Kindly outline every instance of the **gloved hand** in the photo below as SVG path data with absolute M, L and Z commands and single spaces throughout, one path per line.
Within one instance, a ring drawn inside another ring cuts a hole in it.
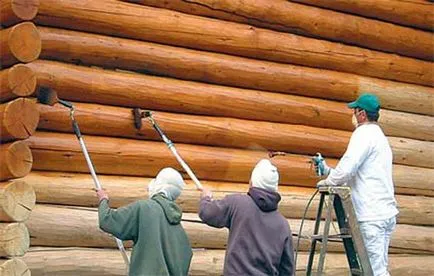
M 326 182 L 326 180 L 322 179 L 324 180 L 320 180 L 319 183 L 318 181 L 316 187 L 318 188 L 326 186 L 328 186 Z
M 97 190 L 96 192 L 100 203 L 103 199 L 107 199 L 108 200 L 109 198 L 107 194 L 104 190 L 100 189 L 102 190 Z
M 320 177 L 324 177 L 328 176 L 331 170 L 331 169 L 327 164 L 325 160 L 320 153 L 317 153 L 316 156 L 315 156 L 312 158 L 315 169 L 315 171 L 316 175 Z
M 207 197 L 211 198 L 212 200 L 212 191 L 206 188 L 203 188 L 202 191 L 201 195 L 201 199 Z

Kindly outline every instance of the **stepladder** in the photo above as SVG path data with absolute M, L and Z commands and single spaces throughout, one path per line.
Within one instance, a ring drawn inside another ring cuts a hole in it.
M 324 267 L 328 243 L 330 241 L 342 241 L 349 266 L 349 275 L 355 275 L 372 276 L 373 274 L 368 255 L 364 244 L 362 235 L 360 231 L 357 219 L 353 206 L 351 196 L 351 189 L 347 186 L 324 186 L 319 188 L 320 198 L 314 229 L 314 232 L 311 238 L 311 245 L 309 255 L 308 263 L 306 271 L 308 276 L 315 275 L 326 275 Z M 330 235 L 330 227 L 333 222 L 333 208 L 339 229 L 337 234 Z M 320 243 L 319 257 L 317 259 L 317 269 L 313 270 L 317 243 Z M 325 219 L 323 220 L 322 210 L 325 209 Z M 320 230 L 321 223 L 323 223 L 322 234 Z

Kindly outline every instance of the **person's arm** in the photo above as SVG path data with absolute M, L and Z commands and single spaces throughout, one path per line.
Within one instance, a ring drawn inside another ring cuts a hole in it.
M 330 173 L 325 181 L 327 185 L 343 185 L 345 184 L 356 175 L 358 169 L 363 163 L 365 161 L 371 150 L 370 139 L 361 131 L 356 130 L 351 137 L 348 147 L 344 155 L 340 160 L 338 164 L 335 169 L 331 169 Z
M 293 244 L 292 235 L 291 235 L 285 240 L 285 244 L 284 248 L 279 267 L 279 275 L 286 275 L 293 276 L 295 271 L 294 262 L 294 255 Z
M 108 197 L 103 197 L 100 202 L 98 210 L 99 219 L 99 223 L 100 229 L 115 236 L 116 237 L 121 240 L 134 240 L 137 235 L 138 223 L 139 223 L 137 214 L 139 206 L 137 202 L 115 210 L 110 208 L 109 205 Z
M 212 200 L 212 194 L 207 190 L 205 188 L 200 201 L 199 216 L 202 221 L 206 223 L 207 225 L 219 228 L 230 227 L 231 214 L 230 209 L 230 201 L 227 196 L 221 200 Z

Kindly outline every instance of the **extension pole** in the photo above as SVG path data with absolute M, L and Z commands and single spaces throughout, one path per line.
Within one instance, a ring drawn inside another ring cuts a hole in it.
M 191 179 L 192 179 L 198 190 L 203 190 L 203 186 L 202 185 L 188 165 L 184 161 L 178 153 L 172 141 L 166 136 L 158 125 L 153 118 L 151 113 L 150 112 L 146 114 L 146 116 L 150 121 L 155 129 L 161 137 L 167 146 L 171 151 L 184 170 L 185 170 Z
M 93 163 L 92 162 L 82 136 L 78 125 L 73 116 L 74 110 L 73 106 L 71 106 L 70 109 L 70 116 L 72 123 L 72 128 L 78 139 L 87 163 L 89 169 L 94 182 L 94 183 L 96 190 L 100 190 L 103 188 L 102 187 L 96 174 Z M 120 251 L 126 265 L 127 270 L 128 272 L 129 264 L 129 259 L 126 253 L 126 251 L 123 244 L 121 240 L 115 237 L 116 243 Z

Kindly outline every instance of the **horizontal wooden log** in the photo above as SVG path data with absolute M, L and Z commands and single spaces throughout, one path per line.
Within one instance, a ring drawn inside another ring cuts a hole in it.
M 162 112 L 152 114 L 160 126 L 173 141 L 182 143 L 253 149 L 263 149 L 313 155 L 317 152 L 321 152 L 325 157 L 341 157 L 346 149 L 351 133 L 336 130 L 315 128 L 304 126 L 215 117 L 186 115 Z M 85 134 L 152 140 L 162 140 L 147 120 L 143 120 L 141 129 L 137 130 L 132 123 L 134 119 L 131 110 L 126 108 L 82 103 L 74 103 L 75 109 L 74 116 L 80 124 L 81 132 Z M 403 138 L 389 137 L 394 157 L 394 163 L 423 167 L 434 168 L 434 143 Z M 38 129 L 61 132 L 72 132 L 68 110 L 59 105 L 54 106 L 38 105 L 41 118 Z
M 434 115 L 434 110 L 430 104 L 433 100 L 434 88 L 384 80 L 345 73 L 251 59 L 188 49 L 134 40 L 80 32 L 38 26 L 44 46 L 41 53 L 41 58 L 91 65 L 97 65 L 107 68 L 120 68 L 189 80 L 193 80 L 229 86 L 278 92 L 345 101 L 353 101 L 360 94 L 367 91 L 376 94 L 380 99 L 383 107 L 388 109 L 430 115 Z
M 331 9 L 348 13 L 361 15 L 365 17 L 369 17 L 412 27 L 424 29 L 429 31 L 433 31 L 434 21 L 434 16 L 432 12 L 433 5 L 429 1 L 421 0 L 412 1 L 392 0 L 360 0 L 356 1 L 338 0 L 332 2 L 325 0 L 291 0 L 294 2 L 306 3 L 307 4 Z
M 29 173 L 32 167 L 33 160 L 31 151 L 26 142 L 22 141 L 16 141 L 14 142 L 0 145 L 0 156 L 3 158 L 0 158 L 0 181 L 10 179 L 23 177 Z
M 10 68 L 6 69 L 0 71 L 0 102 L 4 102 L 19 97 L 24 97 L 29 96 L 35 92 L 37 83 L 36 77 L 33 71 L 28 67 L 22 64 L 17 64 Z
M 98 205 L 93 188 L 93 183 L 89 175 L 83 174 L 33 171 L 23 179 L 33 186 L 37 195 L 37 201 L 40 203 L 89 207 L 94 207 Z M 110 203 L 113 208 L 126 205 L 136 200 L 148 198 L 147 186 L 152 178 L 101 175 L 100 180 L 110 197 Z M 399 223 L 422 225 L 434 225 L 434 199 L 427 197 L 419 197 L 396 195 L 400 212 L 398 219 Z M 315 189 L 286 186 L 279 186 L 279 192 L 283 198 L 279 204 L 279 210 L 285 217 L 295 219 L 302 218 L 306 205 Z M 203 185 L 213 190 L 213 197 L 219 200 L 232 193 L 246 193 L 248 186 L 238 183 L 230 183 L 207 181 L 202 181 Z M 192 190 L 195 185 L 188 179 L 187 189 L 183 191 L 177 202 L 184 212 L 197 213 L 200 196 L 200 192 Z M 315 219 L 319 200 L 317 196 L 313 201 L 312 205 L 307 214 L 307 219 Z
M 318 151 L 329 157 L 337 157 L 342 155 L 349 140 L 350 133 L 344 131 L 328 129 L 323 129 L 305 126 L 217 117 L 188 115 L 176 113 L 154 112 L 153 117 L 171 140 L 180 143 L 209 145 L 239 148 L 281 151 L 313 155 Z M 94 104 L 74 103 L 75 109 L 74 116 L 79 124 L 82 133 L 94 135 L 140 139 L 161 141 L 161 139 L 147 119 L 143 119 L 141 129 L 136 129 L 133 122 L 134 120 L 131 108 L 126 108 Z M 38 105 L 41 117 L 38 129 L 47 130 L 61 132 L 72 132 L 71 124 L 69 118 L 69 111 L 58 105 L 54 106 Z M 428 145 L 430 142 L 421 142 Z M 259 128 L 261 132 L 257 133 Z
M 14 259 L 0 259 L 0 276 L 16 275 L 25 276 L 30 276 L 31 274 L 30 270 L 25 263 L 21 259 L 17 258 L 12 258 Z
M 2 68 L 21 62 L 30 62 L 38 58 L 41 51 L 41 41 L 38 30 L 34 24 L 30 22 L 24 22 L 9 28 L 0 30 L 0 48 L 2 49 L 0 57 L 0 64 Z
M 269 60 L 284 63 L 289 63 L 353 73 L 432 86 L 433 73 L 432 66 L 430 62 L 334 43 L 305 37 L 257 28 L 247 25 L 205 18 L 162 9 L 104 0 L 89 1 L 85 0 L 70 0 L 66 1 L 46 0 L 40 3 L 39 13 L 35 19 L 39 24 L 99 33 L 190 48 Z M 135 18 L 134 27 L 130 29 L 131 23 L 131 18 Z
M 35 205 L 36 199 L 35 192 L 32 186 L 21 180 L 14 180 L 16 181 L 0 182 L 0 221 L 12 222 L 13 221 L 21 222 L 27 219 L 30 215 L 31 211 Z
M 4 26 L 9 26 L 24 21 L 29 21 L 33 19 L 36 15 L 38 11 L 39 4 L 39 0 L 3 0 L 0 4 L 0 24 Z
M 29 233 L 26 226 L 22 223 L 0 223 L 0 257 L 12 257 L 23 256 L 28 249 L 30 244 Z
M 29 230 L 32 246 L 80 247 L 109 247 L 116 248 L 116 243 L 113 238 L 108 234 L 99 229 L 98 222 L 98 214 L 96 209 L 86 209 L 75 207 L 61 207 L 37 204 L 30 219 L 25 223 Z M 414 226 L 402 224 L 398 224 L 391 241 L 390 247 L 390 251 L 394 253 L 407 253 L 430 254 L 434 254 L 434 228 L 430 227 Z M 225 249 L 227 244 L 228 232 L 227 228 L 214 228 L 206 225 L 200 221 L 196 214 L 188 214 L 184 213 L 183 218 L 182 225 L 186 232 L 193 248 L 199 248 Z M 314 230 L 314 220 L 306 220 L 302 233 L 303 237 L 312 235 Z M 294 234 L 299 233 L 300 220 L 287 220 Z M 341 243 L 334 243 L 329 245 L 328 251 L 332 252 L 343 252 L 343 247 Z M 305 251 L 309 250 L 310 238 L 302 238 L 300 244 L 300 250 Z M 132 242 L 126 242 L 126 247 L 132 247 Z M 331 233 L 336 234 L 335 229 L 331 229 Z M 294 236 L 294 245 L 297 241 L 297 237 Z
M 138 141 L 129 139 L 113 138 L 94 136 L 86 136 L 85 140 L 98 172 L 104 174 L 146 176 L 155 176 L 160 169 L 167 166 L 172 166 L 182 171 L 176 160 L 163 142 Z M 222 148 L 181 144 L 177 144 L 178 152 L 192 168 L 199 179 L 248 183 L 252 169 L 259 160 L 268 156 L 266 152 L 236 149 Z M 71 134 L 37 132 L 27 140 L 31 148 L 34 159 L 33 169 L 40 170 L 76 172 L 89 172 L 75 136 Z M 280 170 L 280 184 L 314 187 L 318 180 L 311 170 L 310 157 L 302 155 L 275 156 L 273 161 Z M 400 187 L 426 189 L 432 189 L 431 179 L 434 173 L 434 169 L 420 168 L 401 165 L 393 165 L 395 186 Z M 329 159 L 328 163 L 333 167 L 337 163 L 335 159 Z
M 26 255 L 22 258 L 28 265 L 32 272 L 32 276 L 47 276 L 51 275 L 62 276 L 68 275 L 95 276 L 103 274 L 110 276 L 121 276 L 125 275 L 125 266 L 118 250 L 110 249 L 80 248 L 61 248 L 39 247 L 32 247 Z M 434 256 L 426 255 L 414 256 L 395 254 L 389 256 L 389 267 L 390 273 L 395 276 L 418 275 L 425 275 L 434 273 L 434 268 L 433 264 Z M 221 250 L 194 250 L 189 275 L 222 275 L 225 251 Z M 348 275 L 348 265 L 345 254 L 327 254 L 326 265 L 326 275 Z M 308 254 L 300 253 L 297 265 L 297 276 L 302 275 L 306 275 L 305 269 L 307 265 Z
M 25 139 L 32 135 L 35 131 L 38 125 L 39 119 L 39 112 L 35 101 L 30 99 L 24 98 L 19 98 L 7 103 L 0 104 L 0 141 L 5 142 L 13 140 L 21 139 Z
M 135 107 L 184 113 L 208 115 L 306 125 L 347 130 L 354 130 L 351 121 L 352 111 L 343 103 L 297 96 L 211 85 L 143 75 L 124 72 L 118 72 L 48 61 L 35 61 L 28 65 L 36 74 L 40 85 L 49 86 L 58 91 L 59 97 L 69 100 L 120 106 Z M 434 125 L 434 117 L 406 113 L 387 110 L 382 110 L 380 123 L 387 135 L 433 141 L 434 133 L 430 130 Z
M 387 110 L 383 110 L 379 112 L 381 118 L 379 122 L 383 130 L 386 135 L 411 138 L 425 140 L 434 141 L 434 133 L 430 130 L 434 128 L 434 116 L 411 115 L 403 112 L 396 112 Z M 416 126 L 412 130 L 419 133 L 411 135 L 411 125 Z
M 164 2 L 156 0 L 123 0 L 127 2 L 138 3 L 149 6 L 174 10 L 186 13 L 242 23 L 284 32 L 319 38 L 386 52 L 397 53 L 401 55 L 428 60 L 433 60 L 434 37 L 432 33 L 352 15 L 286 1 L 278 0 L 271 1 L 267 0 L 223 0 L 219 1 L 209 0 L 199 0 L 187 1 L 179 0 Z

